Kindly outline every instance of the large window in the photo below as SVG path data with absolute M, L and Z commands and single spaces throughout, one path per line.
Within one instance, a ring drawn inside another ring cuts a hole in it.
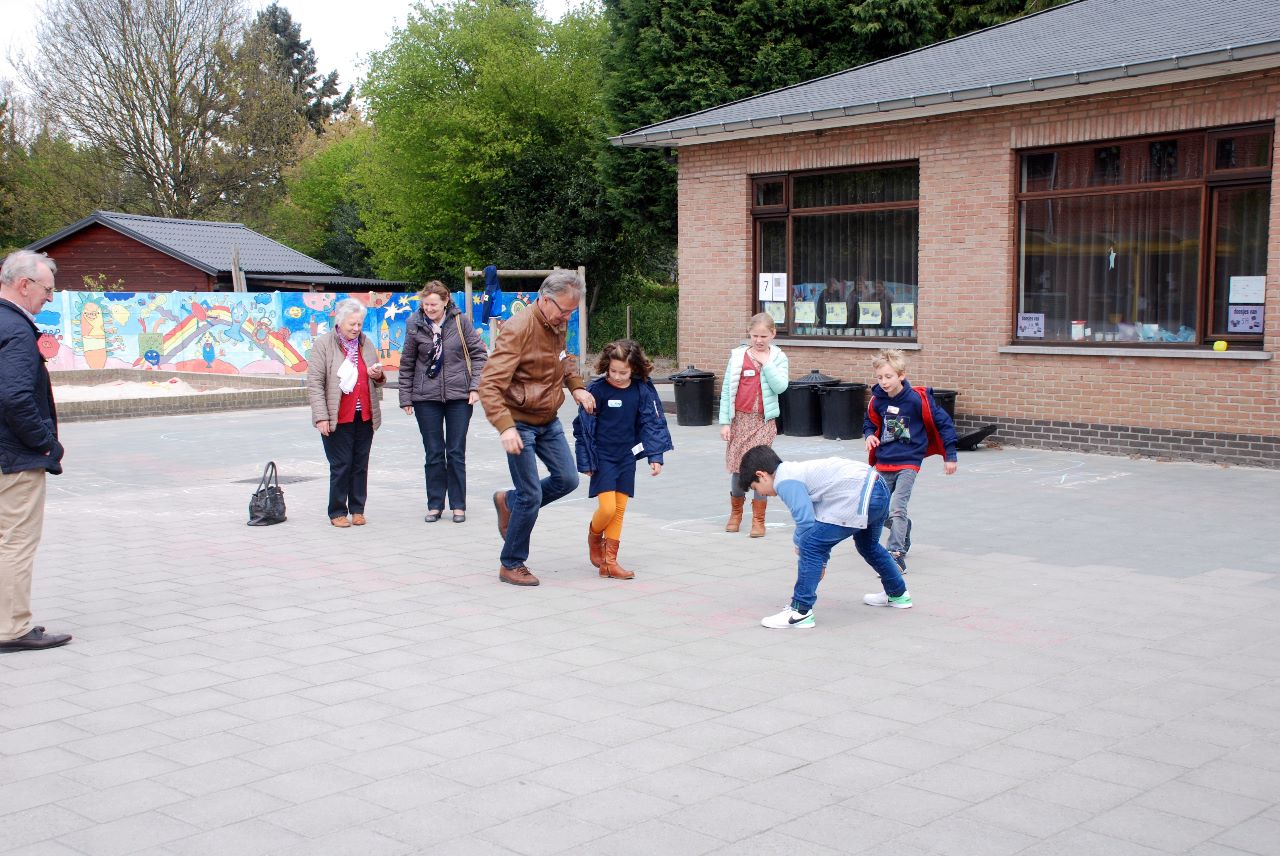
M 796 337 L 914 338 L 918 281 L 918 166 L 909 165 L 760 177 L 753 179 L 757 308 L 772 315 L 781 331 Z
M 1270 126 L 1081 145 L 1020 154 L 1018 304 L 1014 340 L 1024 343 L 1060 343 L 1082 345 L 1132 344 L 1199 346 L 1217 339 L 1260 345 L 1269 218 L 1272 130 Z

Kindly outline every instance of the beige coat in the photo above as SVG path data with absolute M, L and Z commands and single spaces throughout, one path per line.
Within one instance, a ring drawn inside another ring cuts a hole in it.
M 307 378 L 307 387 L 312 413 L 313 424 L 327 420 L 336 428 L 342 393 L 338 382 L 338 370 L 347 355 L 336 331 L 329 331 L 316 341 L 309 355 Z M 369 380 L 372 426 L 375 431 L 380 427 L 381 419 L 380 406 L 385 373 L 381 381 Z M 360 351 L 367 367 L 381 361 L 370 340 L 365 334 L 361 333 Z

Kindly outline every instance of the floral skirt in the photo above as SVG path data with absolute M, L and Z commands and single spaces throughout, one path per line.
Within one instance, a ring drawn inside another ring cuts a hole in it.
M 772 419 L 765 419 L 762 413 L 735 412 L 730 428 L 730 438 L 726 453 L 726 470 L 733 475 L 739 472 L 743 456 L 749 449 L 760 445 L 771 446 L 777 435 L 776 421 Z

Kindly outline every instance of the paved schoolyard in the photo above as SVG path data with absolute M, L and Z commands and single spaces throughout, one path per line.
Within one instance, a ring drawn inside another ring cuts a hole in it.
M 492 491 L 508 483 L 495 432 L 478 416 L 471 429 L 469 522 L 424 524 L 420 443 L 414 425 L 385 398 L 386 424 L 375 440 L 368 527 L 335 531 L 324 519 L 326 465 L 306 410 L 290 409 L 66 425 L 67 475 L 53 478 L 34 594 L 37 621 L 77 639 L 59 651 L 0 655 L 0 852 L 7 854 L 626 854 L 1129 854 L 1276 854 L 1280 848 L 1280 529 L 1274 522 L 1280 472 L 1010 449 L 962 453 L 959 475 L 945 479 L 932 461 L 912 503 L 917 524 L 908 580 L 917 606 L 908 612 L 862 606 L 874 578 L 845 545 L 822 586 L 814 631 L 765 631 L 757 621 L 787 603 L 794 572 L 786 511 L 774 504 L 764 540 L 721 532 L 727 482 L 716 428 L 672 428 L 678 448 L 657 480 L 640 474 L 620 553 L 635 582 L 600 581 L 585 561 L 586 489 L 543 511 L 530 563 L 544 585 L 528 590 L 498 584 Z M 285 477 L 290 521 L 264 530 L 245 527 L 247 500 L 264 461 L 275 458 Z M 858 452 L 852 443 L 780 437 L 783 457 Z

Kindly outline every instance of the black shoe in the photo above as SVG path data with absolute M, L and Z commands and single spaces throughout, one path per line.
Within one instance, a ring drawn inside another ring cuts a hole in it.
M 424 519 L 425 522 L 432 523 L 437 522 L 441 517 L 443 512 L 440 510 L 429 510 Z
M 38 626 L 32 628 L 28 633 L 16 639 L 7 641 L 0 641 L 0 651 L 38 650 L 62 646 L 68 643 L 73 637 L 69 634 L 46 634 L 44 627 Z

